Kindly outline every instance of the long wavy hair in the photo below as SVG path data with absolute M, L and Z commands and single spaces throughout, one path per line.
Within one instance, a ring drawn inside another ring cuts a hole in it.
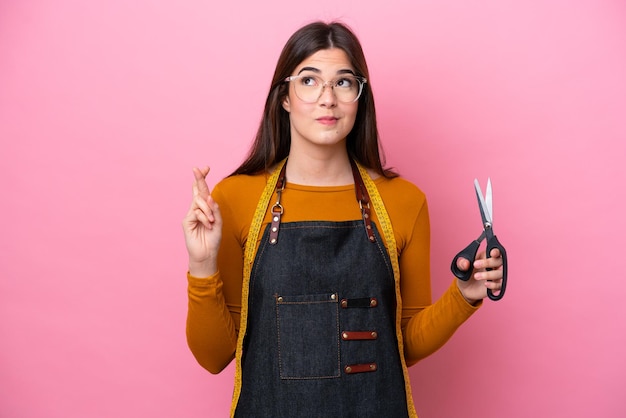
M 291 141 L 289 113 L 283 108 L 282 103 L 288 93 L 288 84 L 284 81 L 304 60 L 320 50 L 335 48 L 342 49 L 347 55 L 358 76 L 362 76 L 368 79 L 359 100 L 357 113 L 354 126 L 346 138 L 348 155 L 364 166 L 373 170 L 380 175 L 390 178 L 397 176 L 393 171 L 384 168 L 384 154 L 379 141 L 374 100 L 369 79 L 369 74 L 364 54 L 360 42 L 353 32 L 344 23 L 336 22 L 327 23 L 318 21 L 302 27 L 292 35 L 285 45 L 278 60 L 260 124 L 253 144 L 246 159 L 231 175 L 244 174 L 257 174 L 265 171 L 289 155 Z

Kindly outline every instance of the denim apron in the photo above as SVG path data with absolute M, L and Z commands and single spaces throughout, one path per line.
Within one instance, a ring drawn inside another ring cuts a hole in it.
M 261 239 L 250 274 L 247 304 L 247 325 L 241 352 L 241 386 L 234 416 L 243 417 L 407 417 L 407 393 L 396 333 L 396 290 L 391 262 L 375 224 L 363 221 L 357 220 L 344 222 L 310 221 L 268 224 Z M 356 170 L 354 183 L 363 182 Z

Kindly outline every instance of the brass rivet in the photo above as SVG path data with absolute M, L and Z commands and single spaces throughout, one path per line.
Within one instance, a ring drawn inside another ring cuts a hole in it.
M 283 302 L 283 297 L 279 297 L 277 298 L 278 302 Z
M 348 334 L 344 332 L 343 334 L 342 332 L 342 337 L 344 340 L 348 339 Z
M 274 238 L 272 238 L 270 242 L 271 243 L 273 244 L 276 243 L 276 239 Z
M 376 370 L 376 364 L 370 364 L 370 366 L 369 366 L 371 370 Z
M 277 230 L 276 226 L 275 228 L 274 226 L 272 229 L 272 232 L 276 232 Z
M 370 304 L 371 307 L 373 307 L 377 306 L 377 300 L 375 299 L 371 299 Z
M 276 222 L 278 221 L 278 217 L 276 216 L 274 216 L 273 221 Z
M 345 368 L 346 373 L 351 373 L 352 370 L 351 367 L 347 366 Z
M 333 294 L 330 296 L 331 300 L 335 300 L 336 298 L 336 294 Z
M 372 235 L 372 237 L 370 237 L 370 241 L 373 241 L 371 242 L 375 241 L 375 239 Z
M 342 308 L 346 308 L 348 305 L 347 299 L 346 301 L 345 299 L 341 301 L 341 304 Z
M 377 332 L 371 332 L 372 339 L 373 338 L 377 338 Z

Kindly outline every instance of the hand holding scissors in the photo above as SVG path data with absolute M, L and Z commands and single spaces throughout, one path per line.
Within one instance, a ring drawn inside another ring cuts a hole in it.
M 453 273 L 458 279 L 465 281 L 469 280 L 472 274 L 472 267 L 476 258 L 477 251 L 482 241 L 485 237 L 487 241 L 486 258 L 490 258 L 492 249 L 497 248 L 500 252 L 502 259 L 502 266 L 503 272 L 501 287 L 499 294 L 495 295 L 491 289 L 487 289 L 487 295 L 490 299 L 495 301 L 499 300 L 504 296 L 507 280 L 507 257 L 505 249 L 500 243 L 494 234 L 493 229 L 492 189 L 490 178 L 488 181 L 485 198 L 484 198 L 477 178 L 474 183 L 483 224 L 483 231 L 480 236 L 455 256 L 450 267 Z M 458 268 L 457 261 L 460 258 L 464 258 L 470 261 L 470 268 L 465 271 Z

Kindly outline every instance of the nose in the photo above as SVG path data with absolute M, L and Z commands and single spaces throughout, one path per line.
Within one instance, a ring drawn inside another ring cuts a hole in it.
M 335 95 L 333 86 L 331 82 L 327 82 L 322 85 L 322 90 L 320 94 L 319 103 L 322 105 L 331 107 L 336 105 L 337 101 L 336 95 Z

